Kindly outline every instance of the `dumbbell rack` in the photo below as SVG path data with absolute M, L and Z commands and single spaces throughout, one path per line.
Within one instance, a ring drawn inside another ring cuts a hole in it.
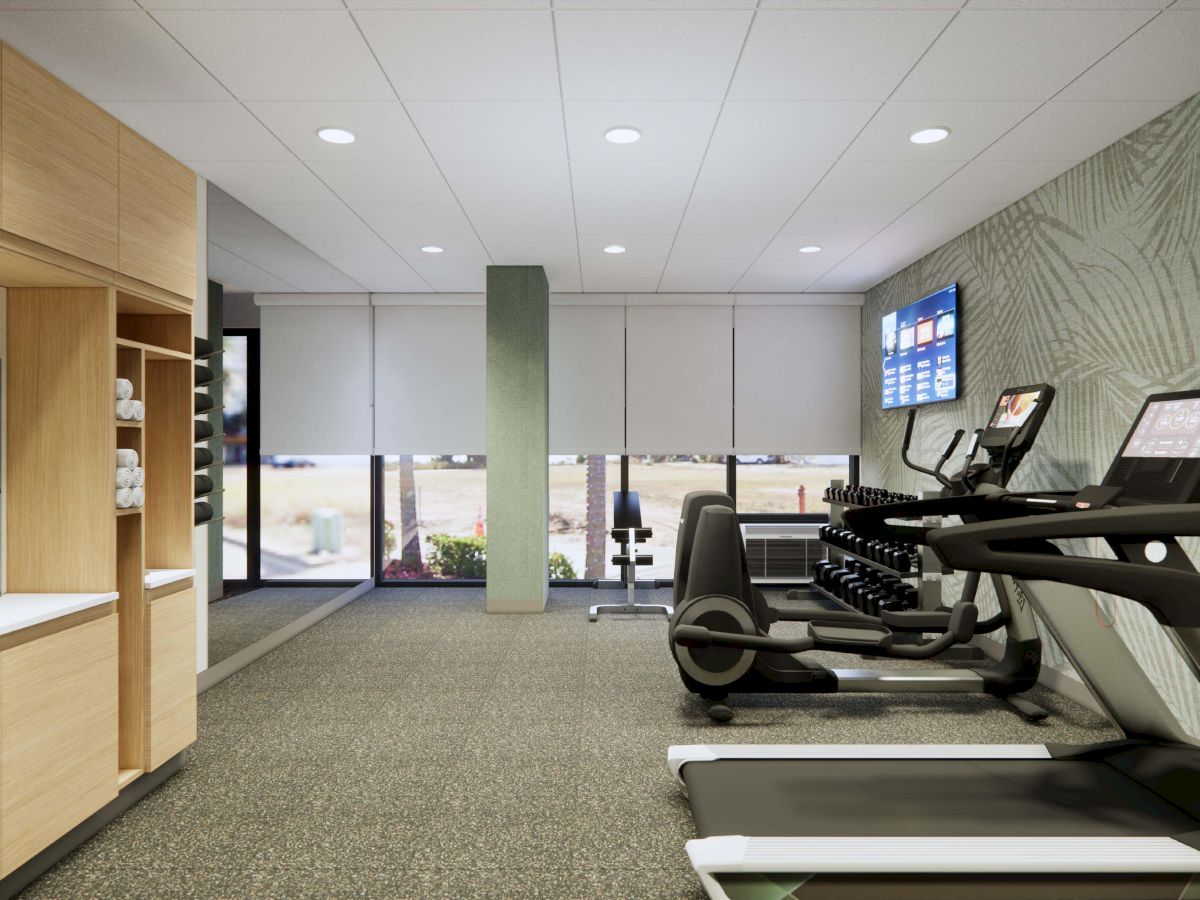
M 918 597 L 917 609 L 923 611 L 934 611 L 942 607 L 942 592 L 941 575 L 951 574 L 953 570 L 945 568 L 929 547 L 919 547 L 917 569 L 907 572 L 901 572 L 877 561 L 824 541 L 829 561 L 842 564 L 847 559 L 854 559 L 887 575 L 916 582 Z M 834 527 L 845 527 L 844 514 L 846 509 L 858 508 L 857 504 L 842 501 L 830 500 L 830 525 Z M 815 592 L 837 604 L 838 608 L 855 612 L 860 611 L 813 582 L 810 587 Z M 925 517 L 922 524 L 932 526 L 941 525 L 941 517 Z M 932 499 L 939 496 L 938 492 L 929 491 L 922 494 L 922 499 Z M 831 482 L 831 488 L 845 487 L 843 480 L 837 479 Z

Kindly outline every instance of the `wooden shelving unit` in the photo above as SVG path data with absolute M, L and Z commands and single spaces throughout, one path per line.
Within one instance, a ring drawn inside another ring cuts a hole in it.
M 142 352 L 146 360 L 192 360 L 192 354 L 129 339 L 117 337 L 116 343 L 118 347 Z

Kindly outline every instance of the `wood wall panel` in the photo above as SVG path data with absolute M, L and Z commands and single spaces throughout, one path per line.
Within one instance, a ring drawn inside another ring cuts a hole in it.
M 143 533 L 143 516 L 131 515 L 117 518 L 118 537 L 116 550 L 118 583 L 119 643 L 119 761 L 121 769 L 139 769 L 144 767 L 145 747 L 145 627 Z
M 117 792 L 117 616 L 109 616 L 0 652 L 0 875 L 9 873 L 114 798 Z
M 115 296 L 112 288 L 21 288 L 8 290 L 7 311 L 8 342 L 6 411 L 7 415 L 7 589 L 16 592 L 93 592 L 116 590 L 115 555 Z
M 144 508 L 146 564 L 149 568 L 192 568 L 193 495 L 194 375 L 192 363 L 186 360 L 146 360 L 146 372 L 144 446 L 145 489 L 146 503 Z
M 197 736 L 196 702 L 197 698 L 196 653 L 196 608 L 194 587 L 148 602 L 149 622 L 147 656 L 148 677 L 147 684 L 147 771 L 153 770 L 195 741 Z
M 2 98 L 0 102 L 0 228 L 104 267 L 115 270 L 118 260 L 118 121 L 6 45 L 0 51 L 2 55 Z
M 123 124 L 119 130 L 119 272 L 157 286 L 194 301 L 196 286 L 196 178 L 193 172 Z

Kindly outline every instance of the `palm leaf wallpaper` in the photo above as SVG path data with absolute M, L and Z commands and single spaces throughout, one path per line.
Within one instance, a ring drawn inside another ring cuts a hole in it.
M 899 450 L 905 419 L 904 410 L 880 410 L 879 317 L 954 281 L 959 284 L 960 400 L 919 410 L 913 458 L 935 460 L 953 429 L 981 426 L 1002 387 L 1047 380 L 1059 393 L 1034 450 L 1012 482 L 1014 490 L 1068 488 L 1099 482 L 1147 393 L 1200 388 L 1200 97 L 1196 95 L 868 291 L 863 311 L 863 483 L 910 491 L 935 487 L 900 463 Z M 1099 612 L 1120 631 L 1186 726 L 1200 737 L 1200 690 L 1157 625 L 1133 603 L 1103 596 Z M 1049 646 L 1046 663 L 1069 675 L 1070 667 L 1058 646 Z

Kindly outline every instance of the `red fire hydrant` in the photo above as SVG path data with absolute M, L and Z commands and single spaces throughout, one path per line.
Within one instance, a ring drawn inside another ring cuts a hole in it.
M 806 505 L 806 491 L 803 485 L 799 487 L 797 492 L 798 500 L 799 513 L 804 513 Z

